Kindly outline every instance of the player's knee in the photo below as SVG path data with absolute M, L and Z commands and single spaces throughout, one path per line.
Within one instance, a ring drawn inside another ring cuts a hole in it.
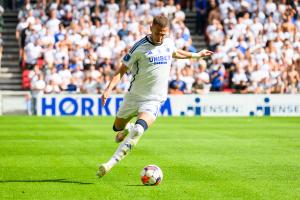
M 113 127 L 113 131 L 118 132 L 124 130 L 117 127 L 116 126 L 114 123 Z

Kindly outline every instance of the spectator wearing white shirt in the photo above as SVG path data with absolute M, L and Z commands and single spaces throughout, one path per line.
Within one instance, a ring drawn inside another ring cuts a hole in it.
M 26 68 L 29 69 L 33 69 L 34 66 L 37 62 L 38 58 L 40 58 L 42 54 L 43 51 L 41 46 L 40 45 L 40 40 L 36 40 L 36 41 L 28 43 L 25 47 L 25 53 L 24 58 L 26 62 Z
M 168 18 L 171 19 L 172 19 L 174 14 L 175 14 L 176 10 L 176 7 L 174 3 L 174 0 L 168 0 L 168 2 L 166 6 L 165 7 L 167 14 Z
M 235 72 L 233 74 L 232 80 L 233 86 L 237 93 L 245 93 L 247 92 L 246 88 L 247 90 L 247 82 L 248 80 L 244 70 L 242 68 L 238 63 L 236 66 Z
M 109 3 L 106 5 L 108 9 L 109 14 L 111 17 L 115 17 L 117 13 L 119 10 L 119 5 L 115 3 L 115 0 L 109 0 Z
M 255 37 L 258 37 L 259 34 L 262 33 L 262 32 L 264 28 L 262 24 L 260 22 L 258 17 L 255 17 L 253 21 L 253 24 L 251 26 L 251 28 L 250 28 L 253 33 Z
M 33 10 L 31 9 L 29 10 L 28 10 L 26 18 L 26 22 L 29 24 L 35 24 L 35 17 L 33 15 Z
M 73 62 L 81 66 L 83 66 L 83 61 L 85 57 L 85 55 L 84 48 L 82 48 L 80 42 L 82 41 L 77 41 L 73 47 L 72 51 L 70 52 L 69 53 L 70 58 L 72 58 Z
M 58 67 L 56 68 L 61 69 L 63 66 L 64 62 L 68 62 L 69 60 L 69 56 L 68 47 L 63 43 L 59 43 L 56 48 L 55 50 L 54 59 L 55 67 Z
M 50 29 L 52 33 L 57 33 L 59 31 L 59 27 L 60 21 L 61 20 L 57 19 L 56 11 L 57 10 L 54 9 L 50 10 L 50 17 L 48 21 L 46 23 L 46 27 Z
M 103 44 L 97 48 L 97 51 L 96 51 L 98 58 L 100 61 L 101 63 L 104 59 L 105 58 L 110 58 L 112 57 L 112 53 L 110 48 L 109 48 L 107 39 L 105 39 L 104 41 L 103 39 Z
M 161 9 L 161 4 L 162 4 L 164 3 L 160 0 L 157 0 L 155 3 L 154 8 L 153 6 L 150 12 L 150 13 L 152 16 L 156 16 L 159 15 L 164 14 L 162 8 Z
M 244 22 L 244 18 L 242 17 L 238 17 L 237 20 L 237 24 L 235 26 L 235 31 L 238 36 L 246 34 L 246 30 L 247 26 Z
M 228 15 L 224 20 L 224 27 L 226 32 L 229 28 L 229 26 L 230 24 L 235 25 L 237 24 L 237 21 L 236 16 L 234 10 L 230 10 L 228 11 Z
M 47 74 L 45 79 L 47 83 L 51 83 L 49 82 L 51 81 L 55 82 L 53 83 L 59 85 L 62 83 L 62 79 L 61 78 L 57 72 L 57 70 L 54 66 L 51 70 L 50 74 Z
M 89 71 L 87 72 L 87 76 L 92 78 L 92 79 L 96 81 L 101 75 L 101 74 L 97 69 L 96 71 L 95 65 L 91 65 Z
M 266 34 L 274 32 L 277 30 L 277 27 L 273 20 L 273 18 L 270 14 L 270 16 L 268 16 L 267 21 L 264 26 L 264 30 Z
M 221 4 L 220 2 L 219 7 L 221 14 L 221 18 L 222 20 L 226 19 L 227 15 L 228 17 L 228 12 L 229 10 L 233 10 L 234 9 L 232 5 L 229 1 L 230 0 L 221 0 Z
M 209 48 L 211 51 L 215 51 L 216 47 L 222 43 L 225 37 L 224 30 L 223 32 L 223 27 L 219 21 L 217 20 L 213 20 L 213 24 L 214 23 L 212 28 L 214 28 L 215 29 L 210 32 L 208 32 L 209 44 Z
M 96 94 L 98 93 L 97 88 L 97 84 L 96 80 L 94 80 L 91 76 L 87 76 L 86 80 L 84 82 L 82 89 L 84 93 L 91 94 Z
M 69 67 L 67 63 L 66 62 L 62 70 L 59 71 L 58 74 L 60 77 L 62 81 L 61 80 L 61 85 L 60 85 L 63 90 L 66 90 L 67 88 L 67 86 L 70 82 L 72 77 L 71 70 L 70 72 Z
M 133 33 L 138 33 L 138 30 L 139 24 L 135 16 L 136 15 L 130 15 L 129 21 L 131 21 L 127 24 L 128 30 L 129 30 Z
M 55 44 L 55 40 L 54 35 L 49 28 L 45 28 L 47 29 L 44 29 L 46 33 L 41 35 L 40 38 L 42 47 L 43 46 L 53 45 Z
M 181 79 L 182 80 L 186 83 L 186 89 L 185 93 L 192 93 L 192 86 L 195 81 L 195 79 L 193 75 L 194 75 L 193 72 L 193 68 L 192 70 L 191 65 L 186 65 L 181 71 L 182 76 Z
M 276 12 L 277 8 L 276 4 L 272 1 L 274 0 L 267 0 L 265 6 L 265 12 L 267 16 L 270 16 L 271 14 Z
M 143 3 L 139 4 L 137 8 L 137 10 L 138 16 L 142 15 L 145 11 L 150 11 L 151 6 L 149 2 L 149 0 L 144 0 Z
M 50 68 L 55 67 L 54 65 L 55 57 L 54 59 L 55 55 L 55 49 L 54 49 L 52 44 L 50 43 L 44 47 L 43 57 L 44 59 L 44 64 L 46 68 Z
M 197 71 L 196 70 L 197 74 L 195 76 L 195 81 L 192 86 L 192 93 L 199 94 L 205 94 L 209 93 L 211 85 L 210 83 L 210 79 L 209 74 L 206 70 L 207 65 L 206 62 L 207 61 L 201 60 L 199 62 L 199 67 Z
M 82 71 L 80 66 L 78 64 L 75 70 L 75 71 L 72 72 L 72 79 L 73 77 L 75 81 L 75 85 L 76 84 L 78 88 L 80 88 L 84 85 L 83 84 L 85 77 L 85 73 Z
M 39 74 L 37 80 L 33 80 L 31 83 L 32 105 L 33 110 L 33 114 L 36 114 L 36 105 L 37 97 L 42 94 L 44 94 L 44 90 L 46 86 L 46 83 L 45 83 L 43 74 Z
M 184 21 L 185 19 L 185 14 L 181 9 L 181 8 L 180 4 L 176 4 L 176 8 L 175 17 L 176 20 Z
M 35 82 L 37 81 L 40 74 L 42 74 L 42 72 L 39 67 L 38 65 L 35 65 L 32 71 L 31 69 L 28 75 L 28 79 L 29 78 L 31 83 Z
M 47 84 L 44 91 L 45 94 L 58 94 L 62 91 L 61 90 L 58 84 L 57 83 L 56 84 L 54 80 L 50 80 Z

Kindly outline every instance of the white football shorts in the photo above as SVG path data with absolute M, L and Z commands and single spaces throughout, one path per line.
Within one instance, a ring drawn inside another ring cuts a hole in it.
M 122 102 L 120 107 L 117 113 L 117 117 L 120 118 L 126 119 L 130 117 L 134 117 L 137 116 L 138 113 L 144 112 L 148 113 L 154 117 L 155 118 L 157 117 L 162 103 L 161 101 L 153 100 L 138 100 L 129 95 L 125 95 L 124 98 L 123 102 Z

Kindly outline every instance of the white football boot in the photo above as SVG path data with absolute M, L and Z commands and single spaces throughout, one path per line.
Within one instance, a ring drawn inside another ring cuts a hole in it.
M 104 163 L 100 165 L 97 173 L 95 174 L 100 178 L 104 176 L 104 175 L 108 173 L 111 168 L 105 163 Z

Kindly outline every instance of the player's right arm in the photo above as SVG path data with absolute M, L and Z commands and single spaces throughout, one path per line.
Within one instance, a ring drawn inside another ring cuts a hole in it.
M 102 105 L 104 105 L 110 93 L 113 89 L 118 83 L 126 72 L 131 70 L 133 65 L 138 61 L 139 57 L 137 51 L 134 51 L 132 50 L 125 55 L 122 60 L 122 64 L 120 68 L 116 71 L 111 81 L 108 86 L 103 93 L 102 98 Z
M 127 66 L 124 64 L 122 64 L 120 68 L 116 71 L 112 79 L 109 84 L 105 90 L 102 95 L 102 105 L 105 105 L 105 103 L 110 93 L 113 89 L 119 82 L 122 78 L 124 74 L 125 74 L 127 70 Z
M 105 90 L 102 95 L 102 105 L 105 105 L 105 103 L 110 93 L 113 89 L 118 83 L 126 72 L 131 70 L 133 66 L 139 59 L 139 55 L 137 49 L 139 45 L 139 43 L 136 43 L 130 50 L 123 58 L 121 67 L 116 71 L 111 81 L 108 86 Z

